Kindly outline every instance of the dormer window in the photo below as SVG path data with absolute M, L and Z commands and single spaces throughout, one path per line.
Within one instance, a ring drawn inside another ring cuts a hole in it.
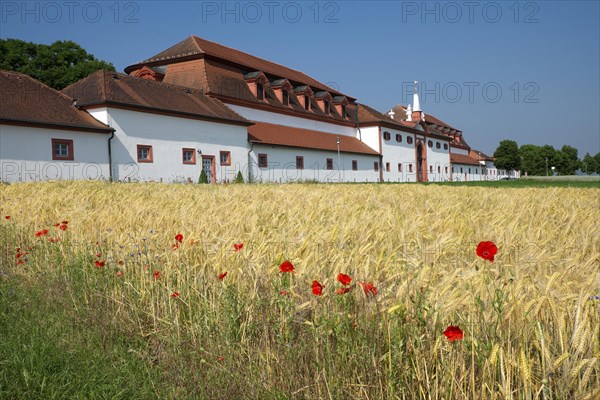
M 264 101 L 265 97 L 265 87 L 269 82 L 267 78 L 262 71 L 255 71 L 244 75 L 244 79 L 247 83 L 248 87 L 256 98 L 261 101 Z
M 329 92 L 325 91 L 322 91 L 315 94 L 315 98 L 321 109 L 321 111 L 327 115 L 329 115 L 330 111 L 330 106 L 332 98 L 332 97 Z
M 307 111 L 311 111 L 311 100 L 314 94 L 312 90 L 308 85 L 297 87 L 293 89 L 293 92 L 296 96 L 298 103 Z
M 274 93 L 277 99 L 285 106 L 289 106 L 289 91 L 293 87 L 287 79 L 279 79 L 271 82 L 270 86 Z
M 337 96 L 333 98 L 333 103 L 335 106 L 337 112 L 341 117 L 345 119 L 347 115 L 346 111 L 346 107 L 349 103 L 346 97 L 344 96 Z

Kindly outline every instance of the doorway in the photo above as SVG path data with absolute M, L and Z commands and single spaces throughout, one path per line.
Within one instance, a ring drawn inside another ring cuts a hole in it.
M 202 170 L 204 170 L 206 174 L 208 182 L 211 183 L 215 183 L 215 162 L 214 164 L 215 157 L 213 156 L 208 156 L 202 155 Z

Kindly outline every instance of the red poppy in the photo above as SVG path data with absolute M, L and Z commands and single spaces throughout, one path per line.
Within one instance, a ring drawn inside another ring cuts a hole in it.
M 19 265 L 23 264 L 23 260 L 22 259 L 18 259 L 17 264 L 18 265 Z
M 284 296 L 289 294 L 290 293 L 284 290 L 282 290 L 278 293 L 283 296 Z
M 491 262 L 495 261 L 494 260 L 494 256 L 496 255 L 497 251 L 497 247 L 493 242 L 489 241 L 483 241 L 478 244 L 476 251 L 476 254 L 480 257 L 490 261 Z
M 53 243 L 57 243 L 59 241 L 59 237 L 53 238 L 52 237 L 48 239 L 49 241 L 49 242 Z
M 179 247 L 179 243 L 176 243 L 171 246 L 173 250 L 177 250 Z
M 58 227 L 60 224 L 61 223 L 57 223 L 52 225 L 55 227 Z
M 449 341 L 462 340 L 464 336 L 463 331 L 458 327 L 460 326 L 448 326 L 446 330 L 442 333 L 448 338 Z
M 360 282 L 360 284 L 363 288 L 365 295 L 367 295 L 368 296 L 370 292 L 373 296 L 375 296 L 377 295 L 377 288 L 371 283 L 364 282 Z
M 180 233 L 176 235 L 175 238 L 176 241 L 181 243 L 184 237 L 181 233 Z
M 7 215 L 8 216 L 3 217 L 7 220 L 10 220 L 11 217 Z
M 104 267 L 104 266 L 106 262 L 106 260 L 102 261 L 96 260 L 95 262 L 95 266 L 98 268 Z
M 123 264 L 124 266 L 124 261 L 122 260 L 120 260 L 119 259 L 118 264 L 122 266 Z
M 119 270 L 116 272 L 116 276 L 119 277 L 121 277 L 123 274 L 123 272 Z
M 47 229 L 43 229 L 45 230 L 41 230 L 37 232 L 36 232 L 35 236 L 37 237 L 46 236 L 49 230 Z
M 158 280 L 160 276 L 160 271 L 157 271 L 157 270 L 153 272 L 153 276 L 155 280 Z
M 102 253 L 97 253 L 96 256 L 98 258 L 102 257 Z
M 219 273 L 218 278 L 220 280 L 222 280 L 227 276 L 228 272 L 224 272 L 220 274 Z
M 19 251 L 16 255 L 16 258 L 19 259 L 22 255 Z
M 68 226 L 65 224 L 61 224 L 63 225 L 60 225 L 59 229 L 63 231 L 67 230 Z
M 234 246 L 234 252 L 239 252 L 243 247 L 244 246 L 243 243 L 239 242 L 241 243 L 234 243 L 233 248 Z
M 217 356 L 216 359 L 218 361 L 224 361 L 225 358 L 221 356 Z
M 352 278 L 348 275 L 341 273 L 339 275 L 338 273 L 337 279 L 342 285 L 346 285 L 346 286 L 350 284 L 352 280 Z
M 61 223 L 61 224 L 66 225 L 69 223 L 67 220 L 63 220 Z
M 313 295 L 320 296 L 322 295 L 323 287 L 318 281 L 314 280 L 312 284 L 312 291 Z
M 290 261 L 286 260 L 279 266 L 279 269 L 281 273 L 292 272 L 294 272 L 294 267 L 292 263 Z
M 170 297 L 175 298 L 176 298 L 180 296 L 180 293 L 178 292 L 175 292 L 171 293 Z
M 352 289 L 348 287 L 341 287 L 343 288 L 338 288 L 336 291 L 337 294 L 342 294 L 342 295 L 347 293 Z

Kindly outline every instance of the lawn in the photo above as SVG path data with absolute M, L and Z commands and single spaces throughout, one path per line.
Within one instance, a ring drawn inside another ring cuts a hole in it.
M 270 399 L 595 399 L 600 397 L 600 244 L 598 190 L 593 187 L 513 187 L 510 180 L 487 187 L 439 185 L 179 185 L 84 182 L 23 183 L 0 186 L 0 398 L 15 399 L 109 398 Z M 493 241 L 498 249 L 493 261 L 477 256 L 476 248 L 481 241 Z M 462 335 L 443 335 L 451 327 Z

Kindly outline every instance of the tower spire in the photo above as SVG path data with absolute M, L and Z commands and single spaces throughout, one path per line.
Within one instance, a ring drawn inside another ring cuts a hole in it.
M 414 81 L 413 103 L 413 112 L 420 112 L 422 111 L 420 105 L 418 90 L 418 81 Z

